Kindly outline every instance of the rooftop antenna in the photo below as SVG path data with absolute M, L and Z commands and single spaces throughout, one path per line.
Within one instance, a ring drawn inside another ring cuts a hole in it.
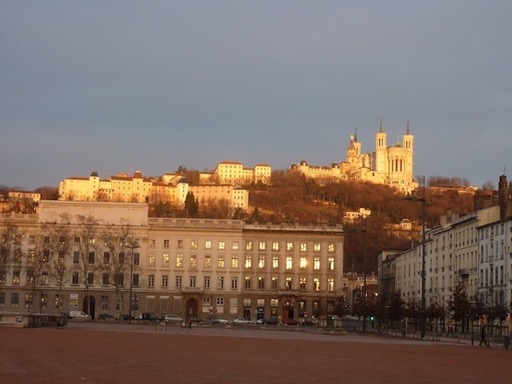
M 383 132 L 383 130 L 382 117 L 380 117 L 380 125 L 379 132 Z
M 409 123 L 409 118 L 407 118 L 407 127 L 406 134 L 408 135 L 410 134 Z

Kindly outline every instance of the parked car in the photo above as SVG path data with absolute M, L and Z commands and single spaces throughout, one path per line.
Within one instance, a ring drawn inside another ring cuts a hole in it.
M 299 325 L 299 322 L 297 320 L 293 319 L 287 319 L 282 322 L 286 325 Z
M 253 323 L 249 320 L 245 318 L 237 318 L 233 320 L 233 323 L 236 324 L 249 324 Z
M 125 321 L 127 321 L 131 319 L 132 320 L 136 320 L 134 316 L 129 314 L 123 314 L 122 316 L 122 320 Z
M 69 313 L 69 318 L 72 319 L 89 319 L 90 317 L 89 315 L 82 311 L 72 310 Z
M 214 317 L 211 321 L 212 324 L 227 324 L 228 322 L 229 321 L 225 319 L 220 317 Z
M 173 323 L 181 323 L 184 321 L 183 318 L 180 317 L 174 314 L 167 314 L 160 319 L 163 321 Z
M 141 313 L 139 316 L 139 320 L 150 321 L 155 321 L 159 320 L 159 318 L 155 316 L 150 313 Z
M 116 319 L 113 315 L 106 313 L 102 313 L 98 315 L 98 320 L 103 320 L 105 321 L 110 319 L 111 320 L 116 320 Z
M 257 320 L 257 324 L 271 325 L 275 325 L 279 324 L 279 320 L 278 322 L 277 318 L 266 318 L 268 319 L 262 318 L 264 319 L 259 319 Z

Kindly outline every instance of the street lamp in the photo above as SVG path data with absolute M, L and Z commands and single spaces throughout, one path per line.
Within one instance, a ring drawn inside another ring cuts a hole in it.
M 426 320 L 426 208 L 425 185 L 425 175 L 422 178 L 423 191 L 422 192 L 422 197 L 413 197 L 409 196 L 405 198 L 409 200 L 417 201 L 422 203 L 422 236 L 421 269 L 421 295 L 420 310 L 421 314 L 420 321 L 420 329 L 421 339 L 423 340 L 425 336 Z
M 129 308 L 128 323 L 131 324 L 132 314 L 134 309 L 133 290 L 133 277 L 134 255 L 134 249 L 140 248 L 136 240 L 132 238 L 128 241 L 128 243 L 127 247 L 130 249 L 130 274 L 129 297 Z

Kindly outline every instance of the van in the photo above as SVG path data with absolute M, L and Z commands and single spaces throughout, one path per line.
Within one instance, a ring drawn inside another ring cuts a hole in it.
M 82 311 L 73 310 L 69 312 L 69 318 L 74 319 L 89 319 L 89 315 Z

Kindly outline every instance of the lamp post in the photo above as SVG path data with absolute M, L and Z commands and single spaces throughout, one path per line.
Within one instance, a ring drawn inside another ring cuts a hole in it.
M 130 273 L 129 296 L 129 308 L 128 323 L 131 324 L 132 314 L 134 309 L 133 306 L 134 302 L 133 297 L 133 277 L 134 255 L 134 249 L 140 248 L 136 240 L 132 238 L 128 241 L 128 243 L 127 247 L 130 249 Z
M 425 175 L 422 178 L 423 191 L 422 192 L 422 197 L 413 197 L 409 196 L 405 199 L 410 200 L 417 201 L 422 203 L 422 210 L 421 215 L 422 221 L 422 225 L 421 266 L 421 270 L 420 275 L 421 279 L 420 320 L 420 331 L 421 339 L 423 340 L 425 336 L 426 320 L 426 207 L 425 184 Z

